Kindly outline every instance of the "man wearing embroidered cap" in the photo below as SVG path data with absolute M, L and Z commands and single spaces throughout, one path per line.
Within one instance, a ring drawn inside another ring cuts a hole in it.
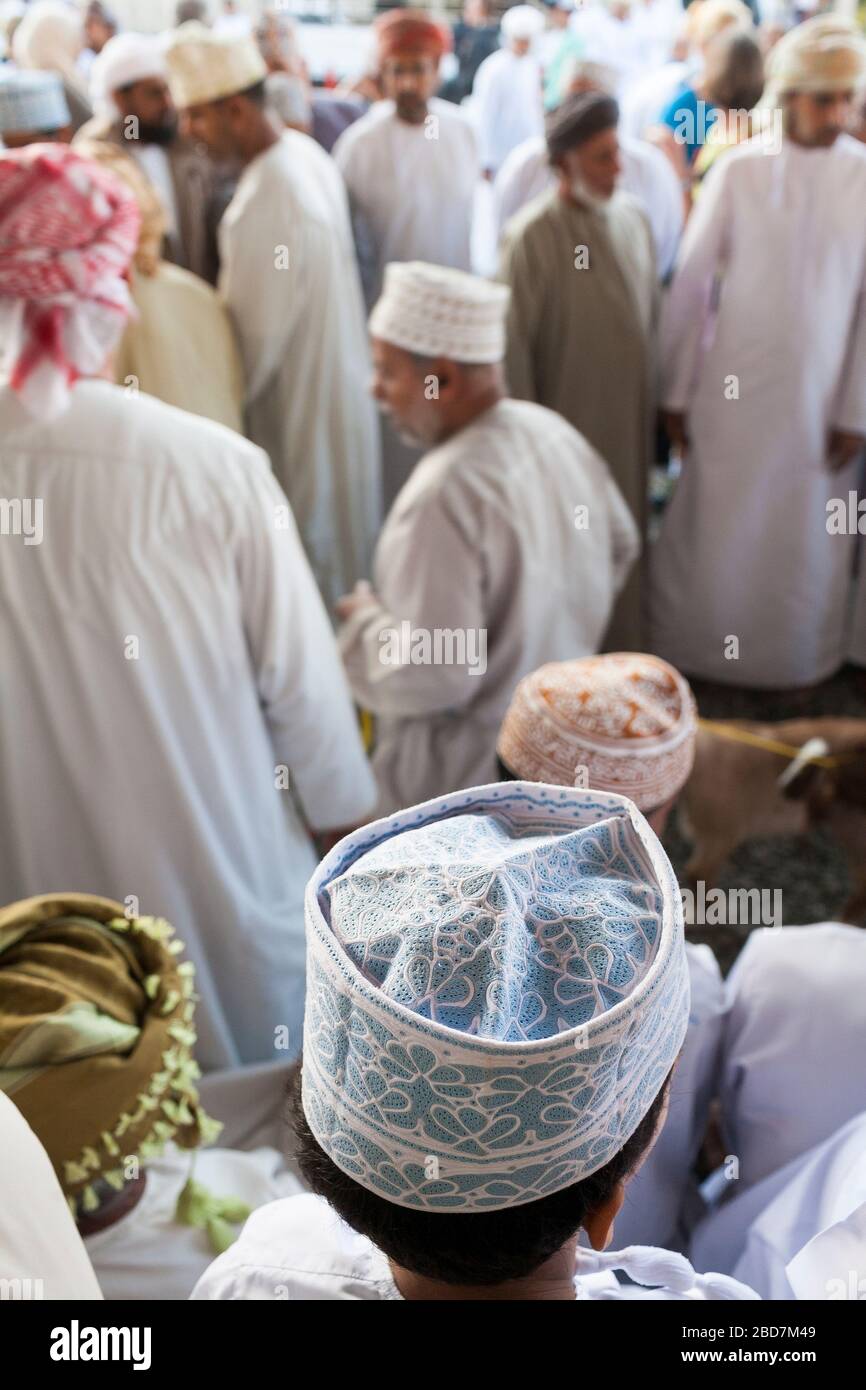
M 214 1254 L 228 1247 L 252 1208 L 300 1190 L 273 1149 L 249 1154 L 222 1149 L 199 1154 L 194 1164 L 183 1154 L 214 1142 L 223 1127 L 204 1113 L 196 1086 L 200 1073 L 193 1059 L 195 1002 L 193 965 L 178 958 L 183 948 L 166 921 L 127 915 L 119 903 L 82 894 L 43 896 L 0 909 L 0 1085 L 43 1144 L 76 1220 L 104 1296 L 109 1299 L 185 1299 Z
M 381 517 L 380 441 L 375 411 L 368 395 L 369 355 L 364 328 L 363 302 L 351 234 L 347 201 L 337 172 L 313 140 L 297 131 L 277 132 L 266 107 L 266 67 L 253 38 L 225 39 L 198 24 L 186 24 L 176 33 L 167 53 L 171 88 L 191 133 L 207 145 L 215 157 L 236 160 L 244 169 L 220 228 L 220 291 L 234 321 L 247 375 L 247 420 L 250 437 L 268 453 L 273 469 L 286 491 L 324 599 L 330 604 L 366 573 Z
M 637 803 L 658 835 L 663 833 L 668 813 L 687 780 L 694 761 L 697 720 L 695 701 L 687 682 L 674 668 L 654 656 L 637 653 L 616 653 L 547 665 L 529 674 L 517 688 L 498 735 L 497 752 L 506 773 L 520 779 L 570 786 L 584 786 L 625 795 Z
M 4 65 L 0 70 L 0 144 L 8 149 L 21 148 L 32 143 L 57 141 L 68 143 L 72 135 L 70 115 L 61 78 L 55 73 L 21 71 Z
M 307 888 L 308 988 L 302 1076 L 295 1092 L 299 1166 L 315 1194 L 290 1198 L 254 1215 L 234 1250 L 220 1257 L 193 1294 L 197 1298 L 272 1298 L 285 1282 L 292 1297 L 420 1299 L 584 1299 L 640 1296 L 647 1284 L 662 1298 L 754 1298 L 747 1287 L 716 1275 L 697 1276 L 681 1255 L 641 1247 L 605 1254 L 630 1176 L 650 1147 L 664 1113 L 669 1076 L 687 1029 L 689 994 L 678 886 L 659 842 L 633 803 L 614 795 L 519 783 L 471 789 L 400 813 L 345 840 L 323 861 Z M 611 1272 L 623 1269 L 635 1283 L 620 1288 Z M 581 1229 L 592 1248 L 577 1247 Z
M 698 728 L 696 704 L 688 683 L 675 669 L 654 656 L 638 653 L 616 653 L 547 665 L 527 676 L 518 686 L 500 729 L 497 750 L 504 777 L 627 795 L 641 810 L 656 833 L 662 835 L 669 814 L 693 767 Z M 636 1177 L 617 1229 L 628 1244 L 662 1244 L 684 1249 L 689 1230 L 704 1210 L 694 1169 L 708 1128 L 711 1102 L 717 1090 L 726 991 L 716 961 L 708 946 L 686 945 L 691 988 L 691 1004 L 687 1036 L 672 1082 L 670 1112 L 655 1148 Z
M 496 776 L 494 745 L 499 724 L 517 680 L 541 661 L 597 650 L 615 598 L 637 554 L 636 532 L 621 496 L 599 457 L 567 423 L 539 406 L 507 400 L 502 375 L 507 290 L 454 270 L 413 263 L 388 266 L 384 293 L 371 316 L 376 397 L 396 428 L 428 451 L 390 510 L 372 568 L 375 594 L 363 585 L 339 606 L 343 657 L 357 701 L 378 717 L 373 761 L 380 788 L 379 813 Z
M 447 32 L 422 13 L 396 8 L 379 17 L 375 25 L 380 76 L 384 97 L 342 135 L 334 147 L 334 158 L 343 176 L 349 195 L 366 301 L 371 308 L 381 294 L 386 264 L 397 261 L 422 261 L 468 271 L 471 267 L 470 239 L 479 165 L 475 134 L 462 109 L 437 98 L 440 61 L 448 42 Z M 419 459 L 418 452 L 399 439 L 387 418 L 383 420 L 383 478 L 385 507 L 392 502 Z
M 778 137 L 773 147 L 757 136 L 731 152 L 706 184 L 689 221 L 661 323 L 662 401 L 670 433 L 683 455 L 684 467 L 651 558 L 652 648 L 690 675 L 757 688 L 797 688 L 830 678 L 850 653 L 850 590 L 856 535 L 835 534 L 827 515 L 834 499 L 856 490 L 866 430 L 866 304 L 862 228 L 866 203 L 866 148 L 846 133 L 856 90 L 866 79 L 866 44 L 857 29 L 833 14 L 800 23 L 779 41 L 768 58 L 766 103 Z
M 375 790 L 335 642 L 286 500 L 262 452 L 228 429 L 109 383 L 109 360 L 132 310 L 127 274 L 138 240 L 140 214 L 135 198 L 113 174 L 64 145 L 36 145 L 0 155 L 0 494 L 14 500 L 0 548 L 0 631 L 4 697 L 0 704 L 0 883 L 8 897 L 30 897 L 52 882 L 138 899 L 144 911 L 167 912 L 178 925 L 198 971 L 199 1061 L 209 1071 L 272 1058 L 276 1027 L 297 1050 L 304 992 L 303 887 L 317 859 L 310 833 L 354 825 L 373 807 Z
M 189 270 L 213 284 L 218 270 L 216 243 L 216 169 L 200 147 L 179 132 L 177 113 L 167 83 L 167 68 L 162 38 L 152 35 L 125 32 L 108 40 L 89 70 L 91 95 L 96 113 L 76 138 L 109 141 L 132 157 L 161 200 L 166 219 L 164 258 Z

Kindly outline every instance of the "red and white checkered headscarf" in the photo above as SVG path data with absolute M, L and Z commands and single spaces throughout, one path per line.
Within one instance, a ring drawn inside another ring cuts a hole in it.
M 61 144 L 35 144 L 19 150 L 0 153 L 0 351 L 3 372 L 28 409 L 41 418 L 54 418 L 67 407 L 71 387 L 79 377 L 100 372 L 133 309 L 126 276 L 138 239 L 141 212 L 132 193 L 108 171 Z

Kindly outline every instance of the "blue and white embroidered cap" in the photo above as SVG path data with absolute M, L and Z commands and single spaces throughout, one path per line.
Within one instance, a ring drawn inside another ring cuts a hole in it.
M 423 1210 L 478 1212 L 525 1204 L 567 1187 L 602 1168 L 633 1134 L 658 1093 L 684 1041 L 689 1011 L 689 987 L 680 896 L 672 868 L 654 832 L 632 802 L 618 795 L 518 781 L 467 790 L 400 812 L 348 836 L 323 860 L 307 887 L 307 985 L 302 1084 L 303 1109 L 316 1140 L 336 1165 L 365 1188 L 396 1204 Z

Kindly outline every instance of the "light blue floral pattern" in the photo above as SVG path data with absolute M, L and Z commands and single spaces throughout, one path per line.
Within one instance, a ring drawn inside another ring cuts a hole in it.
M 377 823 L 342 842 L 319 868 L 308 889 L 308 988 L 304 1056 L 304 1108 L 314 1134 L 335 1162 L 364 1186 L 399 1204 L 430 1209 L 483 1210 L 528 1202 L 569 1185 L 603 1166 L 635 1131 L 682 1046 L 688 1014 L 688 980 L 678 891 L 666 856 L 641 815 L 622 797 L 517 782 L 447 797 Z

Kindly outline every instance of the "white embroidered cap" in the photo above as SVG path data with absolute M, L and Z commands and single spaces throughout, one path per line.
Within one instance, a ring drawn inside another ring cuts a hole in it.
M 525 1204 L 572 1185 L 603 1167 L 628 1141 L 653 1103 L 683 1043 L 690 1007 L 680 895 L 669 862 L 656 836 L 633 804 L 621 797 L 529 783 L 511 783 L 463 791 L 393 815 L 347 837 L 323 860 L 307 887 L 307 979 L 302 1096 L 307 1123 L 327 1156 L 362 1186 L 397 1205 L 432 1211 L 484 1211 Z
M 210 103 L 244 91 L 265 80 L 268 70 L 253 36 L 240 37 L 218 34 L 198 22 L 189 22 L 174 32 L 166 49 L 170 86 L 175 104 L 181 108 Z
M 430 357 L 440 357 L 471 364 L 491 364 L 503 360 L 506 343 L 505 323 L 510 294 L 508 288 L 460 271 L 419 262 L 387 264 L 383 291 L 370 316 L 369 327 L 372 335 L 407 351 Z

